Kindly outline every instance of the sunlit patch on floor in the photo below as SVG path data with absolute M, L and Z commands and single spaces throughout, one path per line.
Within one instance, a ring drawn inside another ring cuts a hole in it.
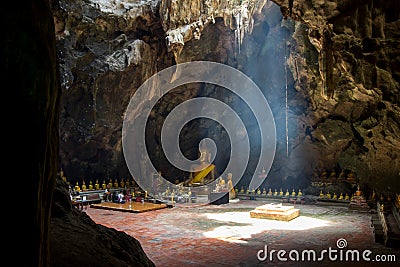
M 225 213 L 209 213 L 203 214 L 209 219 L 229 223 L 230 225 L 223 225 L 203 233 L 205 237 L 212 238 L 235 243 L 247 243 L 246 239 L 250 239 L 255 234 L 270 230 L 286 230 L 301 231 L 319 227 L 331 226 L 330 221 L 304 216 L 300 216 L 290 221 L 285 221 L 251 218 L 249 212 L 227 212 Z M 230 224 L 235 223 L 239 225 L 233 226 Z

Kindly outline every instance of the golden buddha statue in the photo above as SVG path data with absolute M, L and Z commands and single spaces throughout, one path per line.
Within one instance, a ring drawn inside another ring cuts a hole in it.
M 323 169 L 323 170 L 320 176 L 320 179 L 324 180 L 327 179 L 327 173 L 326 169 Z
M 290 195 L 289 191 L 288 190 L 287 188 L 285 195 L 287 197 L 291 196 Z
M 331 199 L 332 196 L 331 195 L 329 191 L 328 191 L 326 195 L 326 198 Z
M 93 184 L 91 180 L 89 182 L 89 187 L 88 188 L 89 190 L 93 190 L 94 186 L 93 188 Z
M 131 187 L 129 179 L 127 179 L 125 183 L 126 188 L 130 188 Z
M 63 171 L 61 168 L 60 172 L 60 176 L 62 179 L 62 180 L 66 182 L 67 180 L 66 176 L 65 176 Z
M 281 187 L 279 194 L 279 196 L 283 196 L 284 194 L 282 189 Z
M 343 181 L 345 180 L 346 176 L 345 172 L 343 171 L 345 170 L 342 170 L 339 175 L 338 180 Z
M 357 189 L 355 193 L 355 196 L 361 196 L 362 194 L 361 189 L 360 191 L 360 187 L 358 184 Z
M 338 199 L 339 200 L 343 200 L 344 198 L 342 193 L 340 193 L 340 195 Z
M 119 186 L 118 180 L 116 178 L 114 181 L 113 187 L 114 185 L 114 188 L 118 188 Z
M 100 186 L 97 178 L 94 186 L 95 190 L 100 190 Z
M 296 192 L 295 192 L 294 188 L 293 188 L 291 196 L 294 197 L 296 196 Z
M 121 179 L 120 186 L 121 188 L 125 188 L 125 183 L 124 179 Z
M 264 188 L 262 192 L 262 195 L 267 195 L 266 189 Z
M 272 196 L 273 194 L 271 188 L 269 188 L 269 190 L 267 194 L 268 196 Z M 276 189 L 275 192 L 276 193 L 277 193 Z
M 242 185 L 240 192 L 242 194 L 244 194 L 244 187 Z
M 278 196 L 278 192 L 276 188 L 274 191 L 274 196 Z
M 321 189 L 319 195 L 320 198 L 324 198 L 325 196 L 322 191 Z
M 76 182 L 76 184 L 74 188 L 76 192 L 80 192 L 81 190 L 81 189 L 78 182 Z
M 300 197 L 303 195 L 301 189 L 299 189 L 298 194 L 297 196 Z
M 111 188 L 109 189 L 113 188 L 112 180 L 110 179 L 109 178 L 109 183 L 107 184 L 108 188 Z
M 332 199 L 337 200 L 338 198 L 336 192 L 335 192 Z
M 82 187 L 82 191 L 86 191 L 87 190 L 86 185 L 84 180 L 83 179 Z
M 350 199 L 349 195 L 346 193 L 344 200 L 347 201 L 351 200 Z
M 107 188 L 107 184 L 106 184 L 105 180 L 103 180 L 102 187 L 103 191 L 104 190 Z
M 346 179 L 348 182 L 352 183 L 356 183 L 356 179 L 354 174 L 352 170 L 348 175 Z
M 191 166 L 191 170 L 189 180 L 184 183 L 191 184 L 206 184 L 210 181 L 214 181 L 215 173 L 215 165 L 211 163 L 211 154 L 208 150 L 205 144 L 204 144 L 199 148 L 200 152 L 199 158 L 200 164 L 195 165 Z
M 259 195 L 261 195 L 261 191 L 260 188 L 258 188 L 257 193 Z
M 330 180 L 336 180 L 337 176 L 336 178 L 336 171 L 334 170 L 332 170 L 329 177 Z

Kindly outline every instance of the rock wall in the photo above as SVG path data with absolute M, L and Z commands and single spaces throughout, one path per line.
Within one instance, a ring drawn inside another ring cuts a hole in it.
M 63 2 L 54 9 L 63 78 L 63 88 L 61 118 L 61 165 L 71 182 L 87 179 L 122 178 L 129 176 L 122 154 L 120 135 L 124 110 L 130 98 L 143 81 L 161 69 L 178 63 L 196 60 L 212 60 L 233 66 L 249 75 L 265 94 L 272 108 L 277 124 L 278 141 L 276 155 L 267 183 L 278 186 L 284 184 L 289 187 L 305 187 L 314 172 L 352 170 L 357 174 L 359 181 L 383 191 L 398 191 L 399 167 L 399 84 L 398 33 L 399 13 L 394 1 L 278 1 L 115 1 L 106 4 L 102 1 L 76 1 L 67 4 Z M 149 124 L 149 143 L 157 147 L 150 152 L 158 168 L 172 177 L 180 177 L 185 174 L 171 171 L 159 146 L 159 128 L 167 111 L 184 100 L 198 95 L 219 97 L 235 103 L 235 99 L 212 86 L 189 85 L 178 90 L 157 107 Z M 200 122 L 185 129 L 195 138 L 210 136 L 221 137 L 224 133 L 217 127 L 203 134 L 207 122 Z M 187 144 L 186 155 L 193 157 L 197 152 L 192 144 Z M 240 186 L 246 185 L 252 170 L 250 166 Z M 149 98 L 158 94 L 155 88 L 149 92 Z M 223 140 L 221 146 L 230 149 Z M 227 159 L 221 157 L 222 167 Z M 258 157 L 256 151 L 251 158 Z

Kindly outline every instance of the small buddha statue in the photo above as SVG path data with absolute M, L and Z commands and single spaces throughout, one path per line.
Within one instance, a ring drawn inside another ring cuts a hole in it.
M 342 193 L 340 193 L 340 195 L 338 199 L 339 200 L 343 200 L 344 198 Z
M 297 196 L 300 197 L 303 195 L 301 189 L 299 189 L 298 194 Z
M 118 188 L 119 186 L 119 184 L 116 178 L 114 181 L 113 187 L 114 185 L 114 188 Z
M 276 188 L 274 191 L 274 196 L 278 196 L 278 192 Z
M 102 187 L 103 191 L 104 190 L 107 188 L 107 184 L 106 184 L 105 180 L 103 180 Z
M 258 188 L 257 193 L 257 195 L 261 195 L 261 191 L 260 188 Z
M 322 191 L 323 190 L 320 190 L 319 197 L 324 198 L 325 196 Z
M 99 179 L 96 179 L 95 186 L 94 185 L 95 190 L 100 190 L 100 186 L 98 180 Z
M 121 179 L 120 186 L 121 188 L 125 188 L 125 183 L 124 179 Z
M 89 190 L 93 190 L 93 184 L 91 180 L 89 182 L 89 187 L 88 188 Z
M 267 196 L 272 196 L 273 194 L 271 188 L 269 188 L 269 190 L 267 194 L 269 195 Z M 277 193 L 276 189 L 275 192 L 276 193 Z
M 235 190 L 236 196 L 239 192 L 239 189 L 237 188 L 235 188 Z
M 283 196 L 284 194 L 282 189 L 281 187 L 279 194 L 279 196 Z
M 288 190 L 287 188 L 285 195 L 287 197 L 291 196 L 290 195 L 289 191 Z
M 338 180 L 342 181 L 345 180 L 346 175 L 344 171 L 345 170 L 342 170 L 339 175 Z
M 262 195 L 266 195 L 267 193 L 265 187 L 262 192 Z
M 111 179 L 109 179 L 108 188 L 113 188 L 113 184 Z
M 332 180 L 336 180 L 336 174 L 335 170 L 331 170 L 333 171 L 330 173 L 329 179 Z
M 325 180 L 323 179 L 327 179 L 327 173 L 326 169 L 323 169 L 323 170 L 320 176 L 320 179 Z
M 63 170 L 61 169 L 60 173 L 60 177 L 61 177 L 63 181 L 67 181 L 67 179 L 65 175 L 64 174 Z
M 348 175 L 346 179 L 349 183 L 350 182 L 355 183 L 356 181 L 353 171 L 351 171 Z
M 296 196 L 296 193 L 294 189 L 293 188 L 291 196 L 294 197 Z
M 131 187 L 129 179 L 127 179 L 125 183 L 126 188 L 130 188 Z
M 335 192 L 332 199 L 337 200 L 337 198 L 338 198 L 336 193 Z
M 250 191 L 248 187 L 246 190 L 246 194 L 250 194 Z
M 332 196 L 331 195 L 329 191 L 328 191 L 326 195 L 326 198 L 331 199 Z
M 82 191 L 86 191 L 87 189 L 86 185 L 84 180 L 83 179 L 82 187 Z
M 244 187 L 242 185 L 240 192 L 242 194 L 244 194 Z
M 358 184 L 357 189 L 355 193 L 355 196 L 361 196 L 362 194 L 361 189 L 360 191 L 360 187 Z
M 345 201 L 349 201 L 350 199 L 349 195 L 348 194 L 347 192 L 344 199 Z
M 81 190 L 81 189 L 78 182 L 76 182 L 76 184 L 74 188 L 76 192 L 80 192 Z

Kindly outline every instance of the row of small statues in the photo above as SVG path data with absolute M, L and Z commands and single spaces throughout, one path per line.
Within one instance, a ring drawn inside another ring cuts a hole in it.
M 240 194 L 251 194 L 251 193 L 259 195 L 270 196 L 289 197 L 299 197 L 304 196 L 300 188 L 296 194 L 296 190 L 295 192 L 294 188 L 290 194 L 288 188 L 285 193 L 283 192 L 282 187 L 278 193 L 277 189 L 275 189 L 273 193 L 271 188 L 269 188 L 268 193 L 265 188 L 261 191 L 260 187 L 259 189 L 255 191 L 250 191 L 248 188 L 245 193 L 243 186 L 239 192 L 237 188 L 236 191 L 236 192 Z
M 332 170 L 328 177 L 328 171 L 327 173 L 326 169 L 323 169 L 320 176 L 316 170 L 313 175 L 313 179 L 314 181 L 335 180 L 339 180 L 352 182 L 356 182 L 356 178 L 354 173 L 351 170 L 347 175 L 346 173 L 343 169 L 338 176 L 335 170 Z
M 333 195 L 329 192 L 328 192 L 325 194 L 324 194 L 321 189 L 319 196 L 321 198 L 327 199 L 338 200 L 350 201 L 350 197 L 348 193 L 345 194 L 345 196 L 343 196 L 343 193 L 340 193 L 339 197 L 335 192 Z
M 113 189 L 122 188 L 128 188 L 136 186 L 136 184 L 134 180 L 124 180 L 122 179 L 119 183 L 116 178 L 113 183 L 111 178 L 107 184 L 105 180 L 104 179 L 102 184 L 101 185 L 97 179 L 93 185 L 93 182 L 91 181 L 90 180 L 88 185 L 86 185 L 85 181 L 83 181 L 81 187 L 77 181 L 74 187 L 74 191 L 78 192 L 92 190 L 101 190 L 110 189 L 115 188 Z

